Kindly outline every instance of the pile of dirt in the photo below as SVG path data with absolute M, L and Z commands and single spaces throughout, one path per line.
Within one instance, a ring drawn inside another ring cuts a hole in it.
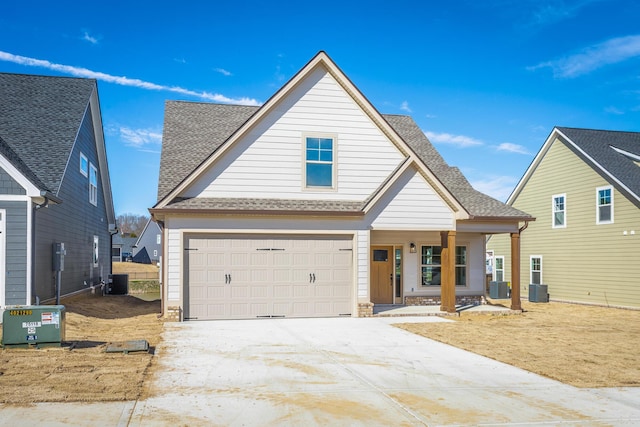
M 128 295 L 99 296 L 86 293 L 60 301 L 65 307 L 65 318 L 66 333 L 64 345 L 60 348 L 30 349 L 5 348 L 0 350 L 0 403 L 16 403 L 78 401 L 107 401 L 136 399 L 141 395 L 146 374 L 154 358 L 153 353 L 160 341 L 163 324 L 158 317 L 160 310 L 160 301 L 144 301 Z M 104 353 L 107 343 L 146 339 L 150 347 L 148 352 Z
M 637 348 L 640 337 L 640 311 L 559 303 L 523 303 L 524 312 L 520 315 L 483 315 L 463 313 L 453 322 L 396 325 L 411 332 L 491 358 L 578 387 L 611 387 L 640 386 L 640 353 Z

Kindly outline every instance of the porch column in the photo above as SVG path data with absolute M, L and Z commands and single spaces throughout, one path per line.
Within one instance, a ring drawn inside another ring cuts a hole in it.
M 511 310 L 522 310 L 520 295 L 521 290 L 520 283 L 520 233 L 511 233 Z
M 440 310 L 450 313 L 456 313 L 455 282 L 455 259 L 456 237 L 456 231 L 441 231 L 441 245 L 442 249 L 441 254 L 441 305 Z

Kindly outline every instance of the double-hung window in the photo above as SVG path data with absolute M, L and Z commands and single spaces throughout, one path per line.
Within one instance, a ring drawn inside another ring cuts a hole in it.
M 90 164 L 89 173 L 89 200 L 92 205 L 97 206 L 97 185 L 98 181 L 97 174 L 97 168 L 92 164 Z
M 494 260 L 495 261 L 494 274 L 494 280 L 497 281 L 504 281 L 504 256 L 496 256 Z
M 81 174 L 86 177 L 88 176 L 88 159 L 86 155 L 84 155 L 81 151 L 80 156 L 80 161 L 79 166 Z
M 532 255 L 530 258 L 530 284 L 542 284 L 542 256 Z
M 441 256 L 442 250 L 441 246 L 422 246 L 421 255 L 421 264 L 422 286 L 441 286 Z M 467 278 L 467 250 L 466 246 L 456 246 L 455 255 L 455 286 L 466 286 Z
M 552 228 L 566 228 L 566 194 L 561 194 L 552 196 Z
M 334 177 L 334 172 L 335 166 L 334 157 L 335 143 L 334 138 L 328 137 L 305 137 L 305 188 L 335 188 Z
M 600 187 L 596 189 L 596 210 L 597 208 L 596 217 L 597 215 L 596 224 L 608 224 L 614 222 L 613 209 L 613 189 L 610 185 L 605 187 Z

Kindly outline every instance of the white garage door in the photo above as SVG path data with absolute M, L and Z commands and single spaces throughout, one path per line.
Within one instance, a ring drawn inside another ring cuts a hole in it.
M 185 301 L 189 301 L 185 308 L 185 319 L 231 319 L 265 317 L 321 317 L 350 315 L 352 308 L 352 238 L 348 236 L 332 236 L 328 238 L 306 236 L 279 238 L 269 238 L 252 236 L 186 235 L 185 240 Z

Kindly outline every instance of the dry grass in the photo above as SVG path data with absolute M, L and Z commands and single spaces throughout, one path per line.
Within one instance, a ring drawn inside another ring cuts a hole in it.
M 159 270 L 159 266 L 152 264 L 147 264 L 128 262 L 112 262 L 112 274 L 121 274 L 144 273 L 153 273 L 157 275 Z
M 609 387 L 640 386 L 640 311 L 557 303 L 545 303 L 539 304 L 523 302 L 524 312 L 520 315 L 483 315 L 464 313 L 454 322 L 397 325 L 411 332 L 485 356 L 578 387 Z
M 162 323 L 157 316 L 160 310 L 160 301 L 143 301 L 131 296 L 99 296 L 84 294 L 61 300 L 66 309 L 66 345 L 61 348 L 31 349 L 0 349 L 0 403 L 17 403 L 73 401 L 105 401 L 137 399 L 142 393 L 144 380 L 153 358 L 153 350 L 159 343 L 162 330 Z M 152 351 L 126 354 L 118 353 L 103 353 L 108 342 L 147 339 Z M 75 347 L 69 349 L 69 343 L 74 343 Z

